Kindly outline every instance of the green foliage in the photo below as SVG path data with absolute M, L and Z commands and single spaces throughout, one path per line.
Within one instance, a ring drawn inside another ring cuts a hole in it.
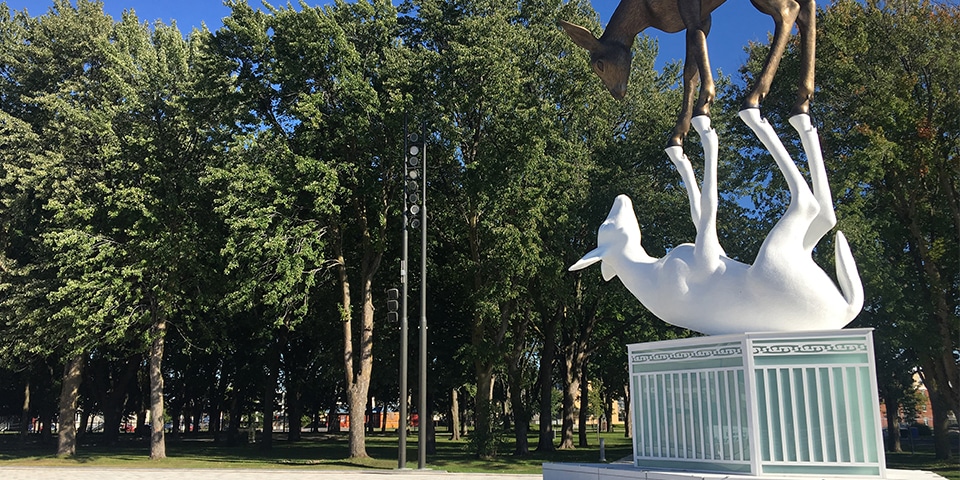
M 185 36 L 171 25 L 141 23 L 132 12 L 112 20 L 97 2 L 56 0 L 48 13 L 34 18 L 0 5 L 0 335 L 0 364 L 31 377 L 78 353 L 118 367 L 143 357 L 156 319 L 170 319 L 165 372 L 170 406 L 186 410 L 192 401 L 232 419 L 273 406 L 263 394 L 283 382 L 287 402 L 301 401 L 309 415 L 352 399 L 362 406 L 369 395 L 395 403 L 398 332 L 383 321 L 381 291 L 397 283 L 401 219 L 401 134 L 405 120 L 428 125 L 428 314 L 431 323 L 429 381 L 440 411 L 450 389 L 471 384 L 465 406 L 479 416 L 469 449 L 480 456 L 496 455 L 507 444 L 481 380 L 494 382 L 494 401 L 516 401 L 513 423 L 527 424 L 541 395 L 562 395 L 550 386 L 576 381 L 584 371 L 595 386 L 589 409 L 621 395 L 626 380 L 621 344 L 685 336 L 647 313 L 623 287 L 603 283 L 598 268 L 572 274 L 565 269 L 595 245 L 596 229 L 617 193 L 634 199 L 646 250 L 655 256 L 695 237 L 685 190 L 662 148 L 679 98 L 679 64 L 655 71 L 656 45 L 642 35 L 635 45 L 630 96 L 615 103 L 590 70 L 586 55 L 555 26 L 560 18 L 599 30 L 597 15 L 587 2 L 523 2 L 412 0 L 396 8 L 387 0 L 254 7 L 241 0 L 227 2 L 232 12 L 218 32 L 199 30 Z M 869 294 L 859 325 L 875 326 L 885 396 L 906 388 L 905 371 L 957 348 L 958 125 L 956 8 L 943 5 L 836 1 L 820 14 L 819 94 L 815 106 L 842 229 L 852 242 Z M 766 153 L 725 111 L 718 107 L 714 124 L 734 146 L 722 154 L 721 242 L 731 256 L 749 261 L 788 199 Z M 789 109 L 798 63 L 791 46 L 764 109 L 778 126 Z M 754 45 L 742 75 L 748 80 L 761 62 L 766 46 Z M 727 97 L 736 106 L 743 85 L 733 84 Z M 553 397 L 547 409 L 568 402 Z M 760 206 L 751 213 L 742 198 Z

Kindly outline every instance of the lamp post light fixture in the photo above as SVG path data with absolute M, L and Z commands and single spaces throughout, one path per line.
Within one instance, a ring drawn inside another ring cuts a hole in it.
M 408 322 L 407 314 L 408 282 L 409 265 L 408 260 L 408 236 L 411 229 L 420 229 L 421 236 L 420 293 L 420 380 L 419 384 L 418 469 L 424 469 L 426 461 L 427 408 L 426 403 L 426 364 L 427 330 L 426 307 L 426 132 L 425 123 L 421 122 L 419 132 L 410 129 L 406 116 L 404 122 L 404 136 L 403 219 L 401 273 L 402 290 L 400 320 L 401 328 L 400 377 L 400 431 L 398 467 L 403 470 L 406 466 L 407 402 Z

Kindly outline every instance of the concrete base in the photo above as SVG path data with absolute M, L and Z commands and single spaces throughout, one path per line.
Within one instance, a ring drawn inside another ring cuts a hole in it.
M 847 475 L 830 477 L 810 476 L 759 476 L 730 474 L 698 473 L 676 471 L 648 470 L 628 464 L 617 463 L 613 464 L 581 464 L 559 463 L 544 463 L 543 468 L 543 480 L 550 480 L 795 480 L 799 478 L 823 480 L 855 480 L 869 478 L 875 480 L 879 477 L 860 477 Z M 941 476 L 927 471 L 885 469 L 884 480 L 946 480 Z
M 865 328 L 830 331 L 776 332 L 701 337 L 628 345 L 635 467 L 660 471 L 697 471 L 758 478 L 785 478 L 801 474 L 814 478 L 886 478 L 871 331 Z

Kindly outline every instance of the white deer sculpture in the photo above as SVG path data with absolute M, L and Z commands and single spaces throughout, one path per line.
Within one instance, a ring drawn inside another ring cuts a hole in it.
M 579 270 L 600 261 L 604 280 L 619 276 L 623 284 L 654 314 L 668 323 L 710 335 L 774 331 L 801 331 L 839 329 L 848 324 L 861 310 L 864 298 L 861 280 L 845 237 L 838 230 L 835 243 L 836 269 L 840 290 L 812 258 L 812 250 L 820 239 L 837 223 L 817 134 L 806 114 L 795 115 L 789 121 L 800 135 L 811 173 L 812 191 L 769 124 L 755 108 L 742 110 L 740 116 L 753 130 L 772 155 L 788 183 L 791 197 L 787 210 L 765 239 L 752 266 L 728 258 L 721 247 L 716 233 L 717 193 L 717 136 L 707 116 L 696 116 L 691 122 L 701 138 L 705 160 L 702 197 L 697 188 L 690 163 L 679 146 L 667 147 L 666 152 L 677 167 L 687 188 L 692 218 L 697 228 L 696 243 L 677 246 L 661 259 L 649 256 L 641 245 L 641 233 L 631 200 L 625 194 L 617 197 L 609 214 L 598 230 L 598 246 L 568 269 Z

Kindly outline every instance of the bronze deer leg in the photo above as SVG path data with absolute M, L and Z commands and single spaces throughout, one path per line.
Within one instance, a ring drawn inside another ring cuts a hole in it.
M 690 122 L 692 117 L 702 115 L 709 116 L 709 110 L 716 94 L 708 57 L 706 39 L 709 32 L 711 21 L 710 15 L 702 16 L 701 1 L 678 1 L 678 6 L 681 19 L 686 29 L 686 54 L 683 77 L 684 85 L 684 92 L 683 101 L 676 125 L 667 146 L 682 146 L 682 140 L 690 130 Z M 700 89 L 698 99 L 695 107 L 693 107 L 693 91 L 698 79 L 700 83 Z
M 678 146 L 682 147 L 683 141 L 690 129 L 695 92 L 694 87 L 699 80 L 699 76 L 696 65 L 688 56 L 685 61 L 683 75 L 683 98 L 681 107 L 674 129 L 668 142 L 667 147 Z
M 800 38 L 800 58 L 801 62 L 797 98 L 791 112 L 791 116 L 809 113 L 810 103 L 814 94 L 815 84 L 814 76 L 815 66 L 816 34 L 816 9 L 815 0 L 799 0 L 800 10 L 797 21 Z
M 762 70 L 753 88 L 743 101 L 741 109 L 759 108 L 760 104 L 769 92 L 775 75 L 784 52 L 792 27 L 796 21 L 800 10 L 799 4 L 794 0 L 753 0 L 754 5 L 761 11 L 773 17 L 775 24 L 774 37 Z
M 701 5 L 700 1 L 680 2 L 679 7 L 680 15 L 686 29 L 686 56 L 688 62 L 693 59 L 700 77 L 700 90 L 697 105 L 693 112 L 693 116 L 705 115 L 709 116 L 709 109 L 715 97 L 715 86 L 710 68 L 706 39 L 709 32 L 711 20 L 709 13 L 702 17 Z

